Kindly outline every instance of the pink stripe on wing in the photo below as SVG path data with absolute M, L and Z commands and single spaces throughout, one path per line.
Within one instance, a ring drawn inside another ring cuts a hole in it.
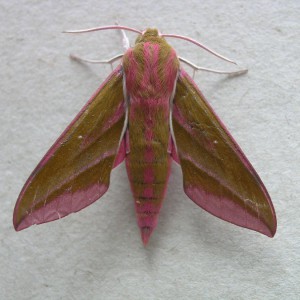
M 94 202 L 98 199 L 107 191 L 108 187 L 103 184 L 96 184 L 88 187 L 84 190 L 80 190 L 75 192 L 67 191 L 62 195 L 61 195 L 51 202 L 37 210 L 30 212 L 29 210 L 28 214 L 18 226 L 16 229 L 17 231 L 22 230 L 32 225 L 36 224 L 40 224 L 62 218 L 71 213 L 72 212 L 77 212 Z

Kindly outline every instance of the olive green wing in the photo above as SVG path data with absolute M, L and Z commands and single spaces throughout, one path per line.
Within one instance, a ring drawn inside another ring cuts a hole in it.
M 221 122 L 187 73 L 181 70 L 178 78 L 177 85 L 173 101 L 172 122 L 176 148 L 183 175 L 184 190 L 188 197 L 201 207 L 212 214 L 228 222 L 257 231 L 271 237 L 276 233 L 276 215 L 269 194 L 258 175 L 237 144 Z
M 76 212 L 89 205 L 102 196 L 109 187 L 111 169 L 123 159 L 125 154 L 124 145 L 121 141 L 126 125 L 126 112 L 123 91 L 123 76 L 121 66 L 118 66 L 100 87 L 50 149 L 29 177 L 20 194 L 15 207 L 13 222 L 16 230 L 22 230 L 32 225 L 52 221 L 63 217 L 71 213 Z

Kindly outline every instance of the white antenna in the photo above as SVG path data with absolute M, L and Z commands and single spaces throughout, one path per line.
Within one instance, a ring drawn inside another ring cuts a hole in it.
M 183 36 L 174 34 L 161 34 L 161 36 L 166 37 L 172 37 L 185 40 L 190 42 L 202 48 L 212 54 L 224 60 L 237 65 L 237 63 L 232 60 L 229 59 L 223 56 L 212 50 L 206 46 L 205 46 L 199 42 L 195 40 L 188 37 Z
M 143 32 L 136 29 L 129 27 L 117 25 L 108 25 L 110 26 L 105 26 L 92 28 L 80 30 L 71 30 L 63 31 L 63 33 L 81 33 L 92 32 L 102 30 L 117 29 L 121 30 L 125 30 L 135 32 L 141 34 Z

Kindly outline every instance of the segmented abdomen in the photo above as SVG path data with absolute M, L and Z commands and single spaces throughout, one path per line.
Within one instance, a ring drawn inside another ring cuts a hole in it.
M 158 214 L 164 198 L 170 170 L 170 155 L 168 152 L 168 146 L 170 137 L 169 124 L 169 99 L 131 99 L 131 103 L 129 113 L 129 153 L 126 158 L 127 173 L 129 177 L 134 198 L 138 224 L 141 230 L 143 241 L 146 243 L 151 233 L 157 224 Z

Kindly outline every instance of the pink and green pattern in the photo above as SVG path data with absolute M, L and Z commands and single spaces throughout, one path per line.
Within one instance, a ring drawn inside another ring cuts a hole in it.
M 276 233 L 276 215 L 271 201 L 266 189 L 255 171 L 241 150 L 207 102 L 192 80 L 180 66 L 178 58 L 174 50 L 155 29 L 148 29 L 137 37 L 135 46 L 125 53 L 121 65 L 117 67 L 91 98 L 50 149 L 27 180 L 16 203 L 13 222 L 16 230 L 21 230 L 33 225 L 55 220 L 82 209 L 100 198 L 108 190 L 111 170 L 125 160 L 136 209 L 137 222 L 141 232 L 142 241 L 146 245 L 158 221 L 158 217 L 165 195 L 172 161 L 179 163 L 182 169 L 184 191 L 196 204 L 212 214 L 228 222 L 257 231 L 271 237 Z

